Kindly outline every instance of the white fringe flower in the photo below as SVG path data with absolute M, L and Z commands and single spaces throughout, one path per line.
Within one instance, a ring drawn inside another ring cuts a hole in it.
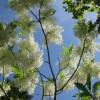
M 53 97 L 54 95 L 54 90 L 55 88 L 54 83 L 50 82 L 46 83 L 44 85 L 44 95 L 49 95 Z
M 10 86 L 6 84 L 3 84 L 3 88 L 5 91 L 6 92 L 10 90 Z M 6 95 L 4 93 L 0 88 L 0 97 Z
M 61 34 L 64 30 L 61 26 L 53 24 L 53 23 L 48 22 L 44 22 L 43 25 L 44 30 L 46 34 L 48 42 L 52 42 L 58 45 L 61 45 L 63 42 L 62 35 Z
M 43 53 L 40 49 L 39 46 L 35 41 L 32 35 L 29 35 L 28 38 L 23 39 L 18 42 L 20 43 L 17 43 L 16 48 L 18 48 L 18 53 L 16 53 L 16 55 L 18 59 L 18 63 L 27 69 L 28 67 L 28 69 L 33 67 L 33 68 L 37 67 L 38 68 L 42 65 L 43 61 Z

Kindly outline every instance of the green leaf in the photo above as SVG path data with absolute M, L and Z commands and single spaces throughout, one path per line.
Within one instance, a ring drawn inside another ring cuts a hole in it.
M 60 52 L 61 55 L 68 55 L 69 53 L 69 48 L 66 48 L 64 45 L 63 48 L 63 52 Z
M 15 30 L 17 26 L 16 21 L 13 21 L 9 23 L 6 27 L 6 31 L 9 35 L 10 34 L 14 32 L 14 28 Z
M 89 92 L 82 92 L 84 93 L 80 93 L 80 97 L 85 97 L 90 96 Z
M 59 75 L 59 76 L 61 80 L 64 76 L 62 72 L 60 72 Z
M 91 77 L 89 72 L 86 83 L 87 88 L 91 91 Z
M 67 54 L 69 53 L 69 49 L 65 47 L 63 47 L 64 53 Z
M 73 51 L 72 50 L 74 46 L 72 43 L 69 47 L 69 51 Z
M 94 94 L 96 93 L 99 88 L 100 90 L 100 81 L 96 82 L 93 86 L 93 90 Z
M 19 78 L 23 76 L 23 74 L 21 68 L 18 67 L 18 66 L 14 66 L 13 65 L 12 70 L 15 74 L 15 78 Z
M 14 100 L 11 96 L 10 99 L 10 100 Z
M 87 92 L 80 92 L 82 93 L 78 93 L 73 96 L 74 97 L 87 97 L 91 95 Z
M 4 30 L 3 29 L 3 25 L 4 24 L 0 23 L 0 31 Z
M 73 96 L 71 97 L 80 97 L 80 93 L 77 93 Z
M 87 93 L 89 91 L 87 89 L 83 84 L 79 83 L 75 83 L 75 86 L 80 90 Z
M 17 21 L 12 21 L 9 25 L 12 29 L 13 30 L 17 27 L 16 22 Z
M 89 97 L 81 97 L 81 100 L 89 100 Z

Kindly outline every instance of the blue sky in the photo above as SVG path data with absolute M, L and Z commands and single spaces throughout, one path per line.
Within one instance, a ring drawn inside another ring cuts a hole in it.
M 62 7 L 62 0 L 56 0 L 54 4 L 53 5 L 56 10 L 55 16 L 58 24 L 62 26 L 64 28 L 64 32 L 62 33 L 63 37 L 64 43 L 65 46 L 69 46 L 72 43 L 76 45 L 78 44 L 78 40 L 74 35 L 73 27 L 74 27 L 76 21 L 73 18 L 72 20 L 72 15 L 64 12 L 64 9 Z M 7 5 L 7 0 L 0 0 L 0 21 L 5 22 L 3 23 L 7 23 L 15 18 L 16 18 L 16 17 L 13 12 L 9 9 L 7 8 L 6 3 Z M 59 53 L 61 50 L 61 48 L 56 45 L 52 44 L 51 46 L 50 44 L 50 52 L 52 55 L 51 54 L 52 64 L 54 64 L 56 67 L 55 61 L 56 63 L 56 59 L 58 58 Z M 71 90 L 63 93 L 57 96 L 57 100 L 74 100 L 76 99 L 71 97 L 76 93 L 76 92 L 75 88 L 74 90 Z M 46 73 L 46 75 L 50 74 L 49 69 L 48 69 L 46 64 L 44 64 L 42 68 L 41 66 L 40 70 L 44 72 L 45 75 Z M 95 13 L 91 14 L 87 14 L 86 13 L 85 18 L 95 20 L 96 18 L 97 17 L 93 14 Z M 36 42 L 37 40 L 40 44 L 41 43 L 40 39 L 41 35 L 41 30 L 37 30 L 38 34 L 39 33 L 38 37 L 36 34 L 35 36 Z M 100 55 L 100 53 L 96 53 L 97 57 L 96 55 L 96 60 L 99 61 L 100 61 L 100 56 L 97 55 Z M 33 100 L 38 100 L 40 99 L 36 96 Z M 54 68 L 55 72 L 57 71 Z M 99 39 L 98 41 L 100 41 Z M 39 92 L 39 89 L 38 90 Z

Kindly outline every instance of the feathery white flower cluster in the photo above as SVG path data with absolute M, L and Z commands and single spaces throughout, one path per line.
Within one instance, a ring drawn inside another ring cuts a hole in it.
M 63 42 L 62 35 L 61 34 L 64 30 L 61 26 L 53 24 L 54 23 L 46 22 L 47 21 L 43 22 L 43 27 L 47 37 L 48 42 L 50 42 L 54 43 L 58 45 L 61 45 Z
M 6 92 L 10 90 L 10 86 L 6 84 L 3 84 L 3 88 L 5 91 Z M 5 95 L 0 88 L 0 96 L 1 96 Z
M 100 43 L 95 41 L 93 41 L 92 44 L 91 50 L 94 55 L 96 53 L 94 52 L 99 52 L 100 50 Z
M 19 18 L 19 20 L 17 21 L 19 21 L 20 33 L 24 35 L 26 34 L 33 33 L 35 29 L 35 27 L 33 23 L 31 22 L 33 21 L 32 17 L 29 17 L 31 16 L 24 14 L 22 14 L 18 16 Z
M 0 48 L 0 73 L 3 74 L 3 72 L 4 72 L 5 76 L 9 73 L 11 72 L 11 67 L 12 67 L 12 65 L 14 65 L 15 61 L 12 55 L 7 46 L 5 46 Z M 10 59 L 9 58 L 10 58 Z M 3 71 L 4 70 L 4 71 Z
M 81 82 L 84 82 L 85 79 L 86 81 L 87 75 L 88 74 L 90 73 L 92 77 L 100 77 L 100 67 L 99 69 L 100 63 L 98 62 L 94 62 L 90 61 L 93 60 L 87 55 L 89 54 L 85 54 L 84 57 L 84 59 L 80 66 L 79 70 L 78 71 L 73 78 L 74 80 L 78 80 L 77 79 Z
M 21 38 L 18 40 L 16 40 L 16 42 L 14 46 L 14 48 L 17 50 L 12 49 L 12 51 L 9 50 L 8 47 L 4 47 L 0 48 L 0 58 L 3 58 L 0 61 L 0 70 L 1 68 L 0 73 L 4 74 L 3 73 L 3 71 L 5 76 L 7 75 L 7 77 L 9 73 L 13 71 L 11 67 L 15 67 L 13 66 L 16 65 L 16 62 L 17 64 L 16 68 L 17 66 L 22 72 L 23 73 L 24 71 L 24 77 L 20 78 L 16 78 L 13 80 L 12 80 L 15 85 L 15 86 L 19 87 L 20 90 L 27 91 L 30 93 L 32 93 L 32 90 L 34 90 L 36 86 L 37 78 L 38 80 L 38 75 L 34 72 L 35 68 L 39 68 L 42 65 L 43 61 L 43 53 L 40 49 L 38 45 L 35 41 L 32 35 L 29 34 L 26 38 Z M 4 71 L 2 70 L 4 69 Z M 4 65 L 4 68 L 3 67 Z
M 94 62 L 93 59 L 95 58 L 91 57 L 90 52 L 85 52 L 82 58 L 79 68 L 77 72 L 72 79 L 68 85 L 67 83 L 67 85 L 64 89 L 68 90 L 68 89 L 73 87 L 74 82 L 77 82 L 77 80 L 84 83 L 87 77 L 87 74 L 90 73 L 91 73 L 92 77 L 100 77 L 100 67 L 99 69 L 100 63 L 98 62 Z M 74 48 L 73 48 L 71 53 L 70 53 L 67 51 L 66 55 L 64 52 L 64 54 L 60 59 L 60 66 L 61 68 L 65 68 L 64 71 L 61 72 L 61 74 L 59 74 L 58 81 L 58 88 L 60 88 L 70 77 L 75 70 L 78 64 L 80 58 L 81 50 L 78 51 L 80 52 L 77 51 L 79 47 L 78 46 Z M 99 45 L 100 44 L 96 45 L 98 49 Z
M 20 40 L 19 43 L 16 44 L 16 48 L 18 49 L 18 53 L 16 53 L 16 55 L 18 59 L 18 61 L 17 62 L 24 67 L 25 67 L 25 70 L 27 70 L 27 67 L 28 69 L 33 67 L 34 70 L 35 67 L 38 68 L 42 65 L 43 61 L 42 55 L 43 57 L 43 53 L 40 49 L 39 46 L 35 41 L 32 35 L 29 35 L 27 38 L 23 39 Z
M 54 96 L 54 90 L 55 88 L 54 83 L 50 82 L 46 83 L 44 85 L 44 95 L 47 95 Z
M 19 62 L 17 63 L 21 65 L 19 66 L 20 68 L 23 67 L 24 73 L 25 74 L 24 79 L 23 77 L 20 81 L 20 79 L 16 79 L 14 80 L 15 86 L 21 87 L 20 88 L 20 90 L 25 90 L 29 92 L 30 93 L 32 93 L 32 90 L 34 90 L 37 82 L 37 78 L 38 78 L 36 73 L 34 71 L 35 68 L 38 68 L 42 65 L 43 61 L 43 57 L 42 59 L 43 54 L 38 45 L 35 41 L 32 35 L 29 35 L 27 38 L 23 39 L 22 39 L 17 43 L 16 48 L 18 48 L 18 52 L 16 53 L 16 57 L 18 58 L 17 62 Z
M 69 48 L 65 48 L 69 50 L 68 51 L 64 53 L 62 57 L 61 56 L 60 61 L 61 67 L 66 68 L 64 67 L 71 68 L 76 68 L 77 64 L 79 60 L 79 55 L 78 55 L 76 50 L 78 50 L 76 48 L 78 47 L 76 47 L 72 49 L 70 53 L 70 51 Z
M 29 71 L 29 73 L 27 70 L 27 73 L 25 73 L 24 77 L 20 79 L 18 78 L 13 80 L 13 82 L 14 86 L 18 87 L 20 91 L 28 91 L 29 95 L 30 94 L 34 93 L 34 91 L 37 85 L 38 81 L 38 75 L 37 74 L 33 72 L 33 73 Z
M 65 70 L 61 71 L 58 77 L 57 82 L 57 89 L 60 89 L 68 80 L 70 76 L 70 74 L 66 71 L 68 71 L 67 68 Z M 74 85 L 73 83 L 75 82 L 71 81 L 67 86 L 66 85 L 64 89 L 68 90 L 69 89 L 75 86 Z

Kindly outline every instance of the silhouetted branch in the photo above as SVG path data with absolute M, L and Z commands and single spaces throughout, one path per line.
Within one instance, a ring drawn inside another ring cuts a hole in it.
M 42 74 L 39 70 L 38 68 L 35 68 L 38 73 L 42 76 L 48 80 L 51 80 L 47 77 L 45 76 L 47 75 Z

